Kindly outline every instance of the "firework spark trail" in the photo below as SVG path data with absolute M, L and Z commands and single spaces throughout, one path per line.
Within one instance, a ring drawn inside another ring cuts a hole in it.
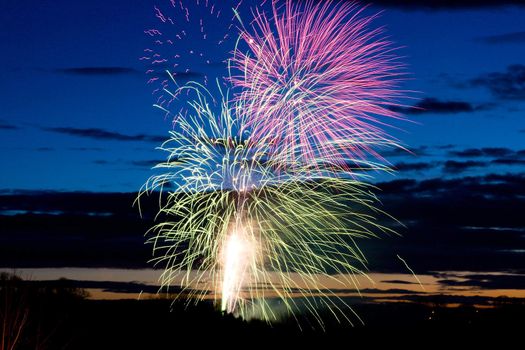
M 289 0 L 283 2 L 273 0 L 271 6 L 271 16 L 256 8 L 251 27 L 242 27 L 241 39 L 245 43 L 237 48 L 232 59 L 233 73 L 230 81 L 241 91 L 238 97 L 243 103 L 255 138 L 264 138 L 271 134 L 278 138 L 273 150 L 279 156 L 293 163 L 300 157 L 305 161 L 315 163 L 319 161 L 338 164 L 343 160 L 351 167 L 351 162 L 372 157 L 382 159 L 375 149 L 378 144 L 397 144 L 382 128 L 387 124 L 381 119 L 402 117 L 393 110 L 404 93 L 397 87 L 404 76 L 403 67 L 395 54 L 393 44 L 383 37 L 383 29 L 369 29 L 376 16 L 365 16 L 356 4 L 330 1 L 316 2 L 309 0 L 296 5 Z
M 405 259 L 404 259 L 400 256 L 397 253 L 397 257 L 411 273 L 414 277 L 422 289 L 423 290 L 425 290 L 425 288 L 421 282 L 420 280 L 412 269 L 408 264 Z
M 153 244 L 155 262 L 166 267 L 161 281 L 164 286 L 169 286 L 182 274 L 182 285 L 197 298 L 204 298 L 211 289 L 216 298 L 222 297 L 223 310 L 244 316 L 255 313 L 267 320 L 275 320 L 276 316 L 266 300 L 268 296 L 276 296 L 282 300 L 288 312 L 292 313 L 298 306 L 292 296 L 303 296 L 307 302 L 306 306 L 322 325 L 315 302 L 307 298 L 313 296 L 330 296 L 321 302 L 339 317 L 348 317 L 340 310 L 344 303 L 328 290 L 321 278 L 344 285 L 356 285 L 355 274 L 364 274 L 366 259 L 354 241 L 359 238 L 373 237 L 379 232 L 393 232 L 379 224 L 375 217 L 384 214 L 374 208 L 375 198 L 371 193 L 371 186 L 359 181 L 340 177 L 328 177 L 322 172 L 317 174 L 294 167 L 288 172 L 275 170 L 283 167 L 271 156 L 268 144 L 255 142 L 245 131 L 245 120 L 235 114 L 242 106 L 223 102 L 221 115 L 214 114 L 202 93 L 196 91 L 199 99 L 192 103 L 193 113 L 178 121 L 181 132 L 172 132 L 172 137 L 161 149 L 168 152 L 168 161 L 158 166 L 162 173 L 151 178 L 142 193 L 173 186 L 176 190 L 167 190 L 159 215 L 161 221 L 152 231 L 149 242 Z
M 187 93 L 191 91 L 178 89 L 189 81 L 195 81 L 205 85 L 213 85 L 217 77 L 208 76 L 209 68 L 214 65 L 223 65 L 226 73 L 226 62 L 229 53 L 233 48 L 233 15 L 230 8 L 238 9 L 244 0 L 227 1 L 215 4 L 210 1 L 188 0 L 166 1 L 163 6 L 159 5 L 154 7 L 154 13 L 159 22 L 156 28 L 148 28 L 144 32 L 151 41 L 151 47 L 146 48 L 139 60 L 146 65 L 147 82 L 153 87 L 153 94 L 155 98 L 155 104 L 165 112 L 167 116 L 178 115 L 170 107 L 175 100 L 189 101 L 193 96 L 179 96 L 183 92 Z M 176 91 L 177 95 L 169 92 Z

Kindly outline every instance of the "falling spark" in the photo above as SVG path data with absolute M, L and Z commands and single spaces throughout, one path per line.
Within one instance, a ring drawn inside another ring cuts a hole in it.
M 411 273 L 414 277 L 422 289 L 425 290 L 424 286 L 423 285 L 418 277 L 412 269 L 407 263 L 405 259 L 404 259 L 398 255 L 397 256 L 397 257 L 405 266 Z

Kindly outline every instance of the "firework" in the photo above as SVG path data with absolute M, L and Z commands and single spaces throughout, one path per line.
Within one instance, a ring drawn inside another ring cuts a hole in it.
M 396 141 L 384 132 L 385 118 L 400 118 L 394 107 L 405 93 L 397 87 L 404 74 L 391 42 L 384 38 L 382 28 L 371 29 L 371 22 L 378 16 L 366 16 L 355 3 L 328 1 L 306 1 L 295 3 L 290 0 L 282 2 L 273 0 L 271 4 L 271 15 L 259 9 L 254 10 L 254 18 L 250 26 L 242 26 L 240 37 L 243 44 L 238 46 L 232 59 L 232 70 L 231 83 L 240 90 L 237 99 L 243 103 L 254 138 L 265 139 L 270 135 L 275 139 L 272 150 L 275 156 L 293 164 L 297 162 L 332 164 L 358 168 L 360 160 L 373 158 L 383 160 L 377 152 L 377 147 L 384 144 L 395 145 Z
M 161 173 L 152 177 L 141 193 L 160 190 L 162 205 L 158 215 L 160 222 L 151 230 L 149 242 L 153 245 L 154 261 L 166 269 L 161 279 L 163 286 L 181 283 L 185 290 L 182 294 L 200 299 L 210 297 L 221 299 L 221 310 L 247 317 L 254 313 L 269 321 L 278 318 L 266 300 L 273 298 L 280 299 L 288 312 L 293 313 L 298 307 L 295 296 L 306 300 L 306 308 L 323 324 L 317 312 L 318 303 L 308 297 L 320 297 L 320 303 L 342 317 L 347 317 L 340 309 L 343 304 L 326 286 L 326 281 L 355 286 L 355 274 L 363 274 L 366 260 L 355 242 L 357 238 L 371 237 L 380 231 L 390 231 L 379 224 L 374 217 L 382 212 L 374 208 L 375 198 L 371 192 L 370 186 L 349 176 L 327 176 L 326 170 L 314 171 L 309 167 L 288 167 L 272 154 L 272 144 L 255 140 L 247 128 L 242 104 L 224 101 L 219 115 L 214 112 L 206 100 L 206 94 L 195 88 L 196 100 L 191 103 L 191 113 L 177 120 L 177 131 L 173 131 L 169 140 L 160 148 L 168 153 L 168 160 L 157 167 Z
M 236 34 L 232 9 L 238 9 L 244 0 L 227 1 L 199 0 L 165 0 L 162 4 L 154 6 L 154 14 L 157 20 L 155 26 L 144 30 L 145 35 L 151 42 L 149 47 L 145 48 L 139 59 L 145 66 L 147 82 L 152 88 L 156 106 L 164 110 L 167 116 L 174 116 L 181 112 L 172 113 L 172 103 L 177 100 L 184 102 L 192 100 L 194 96 L 188 96 L 191 91 L 186 89 L 178 89 L 190 81 L 213 87 L 217 78 L 223 78 L 226 73 L 227 61 L 230 52 L 234 46 Z
M 391 43 L 382 37 L 383 29 L 368 29 L 376 16 L 367 16 L 354 4 L 328 1 L 316 2 L 309 0 L 298 3 L 272 1 L 270 15 L 258 8 L 253 11 L 254 20 L 243 23 L 237 6 L 227 15 L 238 18 L 239 29 L 227 21 L 227 32 L 238 29 L 238 42 L 229 61 L 229 79 L 235 95 L 223 94 L 224 81 L 217 77 L 213 86 L 208 80 L 179 84 L 192 77 L 190 68 L 181 69 L 181 64 L 195 64 L 193 49 L 187 61 L 172 50 L 176 45 L 159 28 L 146 31 L 156 42 L 155 49 L 147 49 L 144 60 L 151 60 L 150 83 L 159 84 L 157 107 L 170 115 L 173 100 L 188 95 L 186 103 L 174 116 L 174 131 L 160 149 L 168 154 L 167 160 L 156 167 L 157 174 L 146 183 L 139 195 L 158 191 L 160 207 L 156 225 L 150 230 L 148 242 L 153 246 L 154 262 L 165 269 L 161 277 L 162 287 L 182 285 L 182 295 L 197 299 L 214 298 L 222 311 L 249 318 L 252 314 L 271 322 L 279 317 L 270 300 L 278 300 L 288 314 L 306 308 L 321 326 L 323 321 L 318 309 L 325 306 L 338 319 L 349 319 L 345 303 L 329 287 L 335 285 L 358 288 L 356 275 L 365 275 L 366 259 L 356 242 L 391 230 L 381 225 L 378 218 L 386 215 L 377 208 L 372 186 L 366 183 L 369 170 L 390 171 L 377 150 L 382 147 L 398 147 L 396 141 L 383 130 L 384 119 L 401 118 L 396 111 L 397 102 L 405 93 L 397 88 L 404 74 Z M 156 6 L 156 14 L 162 23 L 177 29 L 178 40 L 190 42 L 193 26 L 200 40 L 210 39 L 203 21 L 181 2 L 171 1 L 172 8 L 178 9 L 183 27 Z M 196 0 L 193 4 L 209 15 L 220 17 L 219 9 L 206 0 Z M 223 44 L 228 37 L 219 35 L 212 41 L 217 45 Z M 211 63 L 203 52 L 196 56 Z

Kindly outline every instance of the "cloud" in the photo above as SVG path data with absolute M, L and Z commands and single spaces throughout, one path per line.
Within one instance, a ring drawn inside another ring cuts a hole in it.
M 520 166 L 525 165 L 525 159 L 520 159 L 517 157 L 508 157 L 506 158 L 497 158 L 490 161 L 476 161 L 472 160 L 464 161 L 458 161 L 450 160 L 443 162 L 443 172 L 449 174 L 459 174 L 468 170 L 476 168 L 482 168 L 489 167 L 492 165 L 515 166 Z
M 409 172 L 413 171 L 420 172 L 425 170 L 429 170 L 436 167 L 436 163 L 431 163 L 421 162 L 411 163 L 399 162 L 394 165 L 393 168 L 398 171 L 403 172 Z
M 373 2 L 375 5 L 379 5 L 387 7 L 398 7 L 403 9 L 416 10 L 450 10 L 463 9 L 486 8 L 491 8 L 509 6 L 525 6 L 525 3 L 521 0 L 445 0 L 428 0 L 424 1 L 418 0 L 377 0 Z
M 145 168 L 150 169 L 160 164 L 166 164 L 167 160 L 139 160 L 117 159 L 108 160 L 106 159 L 98 159 L 93 161 L 94 164 L 101 165 L 130 165 L 134 167 Z M 169 161 L 173 162 L 178 161 L 174 158 Z
M 162 142 L 167 138 L 163 136 L 145 135 L 147 134 L 128 135 L 97 128 L 83 128 L 61 127 L 55 127 L 53 128 L 41 128 L 46 131 L 63 134 L 77 137 L 88 138 L 97 140 L 116 141 L 123 141 L 127 142 L 132 141 L 159 142 Z
M 419 146 L 421 147 L 413 148 L 401 148 L 397 147 L 381 151 L 381 155 L 386 158 L 397 157 L 405 157 L 424 156 L 429 155 L 427 152 L 429 147 L 427 146 Z
M 152 285 L 136 282 L 105 281 L 77 280 L 62 279 L 58 280 L 41 280 L 27 281 L 28 284 L 37 286 L 48 287 L 54 287 L 58 288 L 62 286 L 69 288 L 94 289 L 100 289 L 105 292 L 120 293 L 143 293 L 156 294 L 161 291 L 168 291 L 171 293 L 178 293 L 183 292 L 183 287 L 176 285 L 171 285 L 168 290 L 159 286 Z M 194 291 L 191 289 L 186 289 L 185 292 L 189 292 Z
M 391 109 L 397 112 L 413 115 L 428 114 L 447 114 L 470 113 L 480 109 L 485 107 L 476 107 L 467 102 L 459 101 L 442 101 L 438 99 L 434 98 L 425 98 L 412 107 L 391 107 Z
M 525 275 L 521 274 L 470 274 L 465 276 L 457 276 L 459 279 L 448 278 L 437 281 L 441 284 L 451 287 L 469 287 L 479 289 L 479 288 L 486 289 L 525 289 Z M 444 275 L 448 277 L 457 277 L 453 275 Z
M 449 161 L 445 163 L 445 171 L 447 172 L 457 173 L 470 168 L 494 165 L 518 166 L 525 165 L 525 150 L 516 151 L 508 148 L 496 147 L 492 148 L 489 147 L 485 148 L 473 148 L 457 151 L 450 151 L 448 156 L 463 158 L 493 158 L 490 162 L 472 161 L 465 162 Z
M 490 174 L 483 176 L 448 179 L 437 178 L 419 181 L 412 179 L 403 179 L 390 181 L 377 184 L 386 194 L 398 195 L 407 194 L 411 195 L 438 198 L 445 196 L 449 197 L 455 194 L 459 196 L 465 196 L 472 198 L 483 196 L 514 198 L 521 196 L 525 196 L 525 173 L 521 174 Z
M 525 259 L 517 259 L 516 251 L 525 250 L 524 232 L 525 218 L 522 213 L 525 194 L 525 173 L 523 174 L 491 174 L 484 176 L 452 178 L 438 178 L 420 181 L 409 179 L 397 180 L 376 184 L 382 190 L 380 197 L 386 211 L 407 226 L 398 230 L 402 237 L 383 237 L 379 240 L 367 240 L 360 243 L 364 253 L 368 258 L 371 270 L 381 270 L 387 272 L 400 272 L 399 267 L 394 264 L 397 253 L 407 260 L 417 275 L 429 271 L 496 271 L 521 270 L 525 269 Z M 476 230 L 466 229 L 475 226 Z
M 493 164 L 504 165 L 518 166 L 521 165 L 525 165 L 525 159 L 505 158 L 499 158 L 501 159 L 496 159 L 490 162 Z
M 413 285 L 419 284 L 420 283 L 414 282 L 413 282 L 402 280 L 383 280 L 380 282 L 385 283 L 396 284 Z
M 6 122 L 2 120 L 0 120 L 0 130 L 17 130 L 21 129 L 19 127 Z
M 454 174 L 458 174 L 465 171 L 473 168 L 477 168 L 486 166 L 487 164 L 486 162 L 476 161 L 456 161 L 451 160 L 444 162 L 443 170 L 445 173 Z
M 507 67 L 506 72 L 494 72 L 482 75 L 470 81 L 470 86 L 485 87 L 495 96 L 502 99 L 525 99 L 525 65 L 515 64 Z
M 119 75 L 125 75 L 138 73 L 135 69 L 127 67 L 121 67 L 113 66 L 111 67 L 80 67 L 68 68 L 56 69 L 57 72 L 71 75 L 90 76 L 96 76 Z
M 98 152 L 105 151 L 105 149 L 104 148 L 96 147 L 69 147 L 68 150 L 70 151 L 89 152 Z
M 38 152 L 48 152 L 55 151 L 55 149 L 50 147 L 39 147 L 35 149 Z
M 388 289 L 384 290 L 372 288 L 364 288 L 366 289 L 362 289 L 358 292 L 365 294 L 419 294 L 422 292 L 403 289 L 397 289 L 399 288 L 393 289 Z
M 479 40 L 488 44 L 497 44 L 520 43 L 525 43 L 525 31 L 518 31 L 520 32 L 515 32 L 498 35 L 488 36 L 478 38 L 478 41 Z
M 93 163 L 99 165 L 105 165 L 110 164 L 110 162 L 106 160 L 94 160 Z
M 6 212 L 15 214 L 0 214 L 0 242 L 0 266 L 23 267 L 48 267 L 65 266 L 88 267 L 112 267 L 141 268 L 152 267 L 146 263 L 151 257 L 151 246 L 144 246 L 144 234 L 152 224 L 152 218 L 157 208 L 155 196 L 148 197 L 144 196 L 141 202 L 144 215 L 141 219 L 137 208 L 132 206 L 137 193 L 104 193 L 74 192 L 68 193 L 44 191 L 19 191 L 0 196 L 0 207 Z
M 443 177 L 425 180 L 403 179 L 375 184 L 381 191 L 377 193 L 382 203 L 380 209 L 390 214 L 404 224 L 404 228 L 384 219 L 380 223 L 393 228 L 397 227 L 400 236 L 379 234 L 380 239 L 356 240 L 368 260 L 370 271 L 408 273 L 396 257 L 396 253 L 403 257 L 417 275 L 434 271 L 494 271 L 525 270 L 525 261 L 518 252 L 525 249 L 525 218 L 523 214 L 523 203 L 525 196 L 525 173 L 519 174 L 492 174 L 484 176 L 449 178 Z M 144 197 L 141 205 L 145 219 L 139 217 L 137 208 L 131 207 L 137 193 L 75 193 L 19 191 L 5 191 L 0 197 L 0 228 L 0 266 L 21 267 L 66 266 L 103 267 L 151 267 L 147 262 L 151 257 L 151 246 L 144 244 L 144 234 L 151 226 L 158 207 L 157 196 Z
M 138 167 L 144 167 L 151 168 L 159 164 L 163 164 L 166 163 L 166 160 L 139 160 L 135 161 L 130 161 L 131 165 Z
M 514 155 L 516 152 L 508 148 L 494 147 L 496 148 L 487 147 L 485 148 L 471 148 L 458 151 L 453 151 L 449 152 L 449 155 L 452 156 L 464 158 L 491 157 L 506 157 Z

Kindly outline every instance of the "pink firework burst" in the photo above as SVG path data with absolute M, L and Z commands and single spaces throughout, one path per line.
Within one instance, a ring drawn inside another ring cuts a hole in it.
M 382 28 L 372 28 L 371 23 L 378 15 L 366 16 L 357 4 L 328 1 L 304 1 L 294 4 L 291 0 L 281 1 L 273 0 L 270 15 L 259 9 L 254 10 L 254 20 L 249 27 L 241 28 L 241 37 L 247 47 L 245 51 L 240 45 L 234 52 L 233 65 L 237 73 L 231 76 L 233 85 L 239 88 L 237 98 L 246 114 L 255 139 L 267 140 L 269 134 L 278 137 L 271 141 L 276 155 L 290 164 L 304 163 L 346 170 L 352 169 L 371 157 L 378 159 L 377 149 L 381 146 L 390 146 L 396 142 L 382 130 L 388 118 L 402 118 L 395 108 L 407 92 L 398 88 L 405 75 L 392 43 L 384 37 Z

